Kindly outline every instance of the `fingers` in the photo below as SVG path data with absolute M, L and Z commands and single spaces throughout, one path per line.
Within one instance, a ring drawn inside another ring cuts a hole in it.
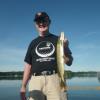
M 69 42 L 67 38 L 64 38 L 64 47 L 68 46 L 69 44 Z
M 26 88 L 22 86 L 20 92 L 20 94 L 21 100 L 26 100 Z
M 64 43 L 65 43 L 69 40 L 67 38 L 64 38 Z
M 25 92 L 20 92 L 20 94 L 21 100 L 26 100 L 26 97 Z

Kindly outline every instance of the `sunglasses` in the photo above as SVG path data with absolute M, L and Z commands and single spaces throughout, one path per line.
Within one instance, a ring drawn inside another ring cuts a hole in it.
M 36 22 L 38 24 L 42 23 L 45 24 L 49 24 L 51 22 L 49 20 L 44 17 L 41 17 L 37 19 Z

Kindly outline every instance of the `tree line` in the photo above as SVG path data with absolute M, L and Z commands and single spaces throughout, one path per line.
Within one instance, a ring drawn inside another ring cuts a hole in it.
M 65 71 L 65 78 L 72 79 L 70 78 L 77 77 L 96 77 L 97 76 L 97 72 L 90 71 L 88 72 L 75 72 L 69 71 Z M 23 75 L 23 71 L 20 71 L 16 72 L 0 72 L 0 79 L 22 79 Z

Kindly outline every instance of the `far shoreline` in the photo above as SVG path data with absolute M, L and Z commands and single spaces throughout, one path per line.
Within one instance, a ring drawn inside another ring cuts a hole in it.
M 100 72 L 92 71 L 90 71 L 84 72 L 85 71 L 81 72 L 73 72 L 69 70 L 70 71 L 65 71 L 65 77 L 66 79 L 70 79 L 74 77 L 96 77 L 100 78 Z M 10 72 L 0 72 L 0 80 L 6 79 L 5 80 L 7 79 L 10 80 L 21 80 L 23 76 L 23 71 L 12 71 Z

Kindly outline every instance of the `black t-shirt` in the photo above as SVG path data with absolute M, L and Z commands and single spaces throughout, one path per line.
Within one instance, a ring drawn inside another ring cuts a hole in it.
M 32 70 L 33 74 L 35 72 L 41 72 L 45 70 L 46 70 L 46 71 L 57 70 L 56 67 L 57 69 L 56 54 L 56 46 L 58 38 L 58 37 L 52 34 L 49 34 L 43 37 L 39 36 L 31 42 L 29 46 L 26 54 L 25 59 L 24 61 L 32 65 Z
M 40 72 L 45 71 L 53 71 L 53 70 L 57 71 L 57 67 L 56 52 L 56 48 L 58 37 L 59 36 L 54 35 L 50 33 L 50 34 L 47 35 L 43 37 L 39 36 L 35 39 L 33 40 L 32 41 L 29 46 L 24 60 L 26 62 L 29 64 L 31 64 L 32 68 L 32 73 Z M 69 49 L 67 47 L 66 51 L 67 49 L 67 54 L 69 54 L 70 56 L 71 53 Z

